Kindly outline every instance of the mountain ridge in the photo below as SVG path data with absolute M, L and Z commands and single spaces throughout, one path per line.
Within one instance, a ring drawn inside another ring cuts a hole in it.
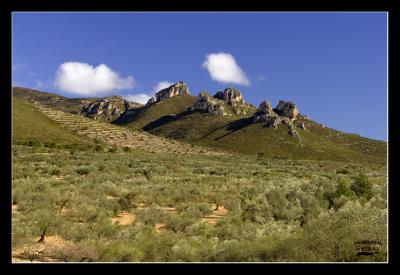
M 280 101 L 274 109 L 267 100 L 263 101 L 258 108 L 251 104 L 246 103 L 238 90 L 230 88 L 217 92 L 213 97 L 204 91 L 196 97 L 183 90 L 170 96 L 167 88 L 162 92 L 167 95 L 145 105 L 137 106 L 128 112 L 123 112 L 114 120 L 109 122 L 135 130 L 144 130 L 151 134 L 199 146 L 213 148 L 234 153 L 256 154 L 274 158 L 311 159 L 329 159 L 343 161 L 377 161 L 382 163 L 386 162 L 387 143 L 335 130 L 312 120 L 300 113 L 295 104 L 289 101 Z M 84 100 L 79 101 L 72 99 L 75 105 L 71 106 L 62 106 L 62 104 L 71 104 L 68 99 L 50 100 L 49 104 L 62 111 L 76 111 L 82 105 Z M 14 95 L 32 101 L 34 91 L 27 88 L 29 96 L 24 95 L 21 87 L 19 91 Z M 219 107 L 221 111 L 215 113 L 210 105 Z M 247 110 L 242 112 L 237 109 L 247 105 Z M 176 83 L 187 87 L 185 83 Z M 90 102 L 85 102 L 87 107 Z

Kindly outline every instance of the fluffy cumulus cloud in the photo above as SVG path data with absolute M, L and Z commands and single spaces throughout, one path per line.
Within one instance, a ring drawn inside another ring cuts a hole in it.
M 153 92 L 154 93 L 155 93 L 163 89 L 167 88 L 172 85 L 174 84 L 174 83 L 166 81 L 162 81 L 160 82 L 154 87 Z
M 129 101 L 130 101 L 143 104 L 147 103 L 147 101 L 152 97 L 147 94 L 143 93 L 139 93 L 141 94 L 129 94 L 125 95 L 125 99 Z
M 219 52 L 221 53 L 212 53 L 207 55 L 206 60 L 202 63 L 203 68 L 207 69 L 212 79 L 218 82 L 227 83 L 231 83 L 245 85 L 250 85 L 250 82 L 244 72 L 237 63 L 235 59 L 231 54 L 227 53 Z
M 61 64 L 56 73 L 55 84 L 60 90 L 80 95 L 89 96 L 103 94 L 115 90 L 119 90 L 130 89 L 134 87 L 134 80 L 132 76 L 127 76 L 126 78 L 122 78 L 105 64 L 101 64 L 96 67 L 86 63 L 76 62 L 68 62 Z

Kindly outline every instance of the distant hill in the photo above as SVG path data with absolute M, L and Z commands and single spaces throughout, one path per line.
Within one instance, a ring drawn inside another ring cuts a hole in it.
M 238 90 L 230 88 L 217 92 L 213 97 L 204 91 L 197 97 L 190 94 L 185 83 L 178 83 L 161 91 L 144 106 L 138 106 L 123 113 L 111 123 L 128 127 L 134 130 L 143 130 L 155 135 L 206 147 L 232 152 L 257 155 L 273 158 L 308 159 L 333 160 L 352 162 L 374 162 L 385 163 L 387 156 L 387 143 L 335 130 L 311 120 L 299 113 L 294 103 L 281 101 L 275 109 L 265 104 L 267 111 L 252 105 L 245 102 Z M 35 100 L 49 107 L 66 112 L 73 112 L 79 109 L 83 101 L 99 102 L 99 99 L 70 99 L 56 95 L 28 89 L 14 88 L 14 95 L 24 99 Z

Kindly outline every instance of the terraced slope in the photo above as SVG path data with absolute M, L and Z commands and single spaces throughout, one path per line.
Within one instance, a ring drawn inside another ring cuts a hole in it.
M 221 152 L 217 152 L 204 148 L 183 143 L 152 135 L 145 132 L 135 131 L 131 131 L 130 129 L 116 125 L 101 122 L 81 116 L 63 112 L 42 106 L 38 104 L 35 106 L 44 114 L 53 120 L 61 124 L 70 130 L 81 136 L 83 136 L 95 141 L 100 142 L 119 147 L 126 147 L 156 152 L 167 152 L 181 154 L 183 153 L 188 154 L 222 154 Z
M 12 134 L 13 144 L 17 144 L 35 146 L 43 145 L 47 147 L 72 148 L 81 148 L 83 149 L 93 147 L 95 146 L 94 142 L 83 138 L 67 130 L 59 123 L 42 114 L 34 105 L 24 102 L 21 98 L 13 97 L 12 110 Z
M 86 102 L 91 102 L 99 98 L 69 98 L 65 97 L 52 93 L 44 92 L 32 89 L 21 87 L 13 87 L 12 92 L 14 97 L 20 98 L 27 102 L 34 103 L 38 103 L 47 107 L 66 112 L 75 113 L 79 113 Z

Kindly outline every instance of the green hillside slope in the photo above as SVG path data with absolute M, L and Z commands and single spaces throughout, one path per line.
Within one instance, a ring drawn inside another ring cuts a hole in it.
M 50 119 L 41 113 L 32 105 L 23 101 L 22 99 L 14 96 L 13 99 L 12 122 L 13 144 L 24 144 L 37 145 L 54 146 L 68 148 L 72 147 L 81 148 L 93 147 L 93 143 L 74 134 L 64 128 L 58 123 Z
M 145 111 L 126 125 L 133 128 L 142 128 L 151 133 L 166 137 L 206 146 L 212 146 L 218 148 L 240 153 L 261 154 L 270 157 L 312 159 L 327 159 L 345 161 L 386 162 L 386 143 L 334 130 L 307 119 L 301 118 L 294 122 L 295 127 L 303 121 L 306 130 L 296 127 L 296 129 L 300 136 L 300 140 L 294 138 L 288 134 L 288 129 L 286 125 L 281 125 L 276 129 L 267 128 L 264 123 L 253 123 L 252 114 L 238 116 L 232 113 L 227 116 L 219 116 L 196 112 L 185 111 L 191 103 L 188 97 L 177 97 L 162 101 L 149 107 Z M 228 111 L 230 106 L 224 106 Z M 183 112 L 178 113 L 179 109 Z M 173 116 L 170 114 L 178 114 Z
M 61 96 L 56 94 L 39 91 L 27 88 L 19 87 L 13 87 L 12 91 L 14 97 L 22 98 L 26 101 L 34 102 L 35 101 L 45 106 L 58 110 L 66 112 L 76 113 L 80 112 L 85 102 L 90 102 L 95 100 L 99 98 L 69 98 Z
M 113 122 L 113 123 L 126 126 L 133 129 L 140 129 L 148 124 L 161 118 L 161 117 L 173 114 L 178 114 L 186 111 L 187 108 L 193 105 L 196 100 L 196 96 L 176 96 L 174 97 L 165 99 L 148 106 L 143 107 L 136 113 L 119 119 Z

